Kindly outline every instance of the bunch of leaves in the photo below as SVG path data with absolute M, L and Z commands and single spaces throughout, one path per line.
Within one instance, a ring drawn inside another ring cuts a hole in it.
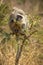
M 8 22 L 9 18 L 9 14 L 10 12 L 9 8 L 7 4 L 4 3 L 0 5 L 0 26 L 3 25 L 4 25 Z
M 31 16 L 33 15 L 28 15 L 28 18 L 30 26 L 31 28 L 31 24 L 33 26 L 37 26 L 35 27 L 39 26 L 40 21 L 40 17 L 37 15 L 35 15 Z
M 6 32 L 1 28 L 0 29 L 0 37 L 2 37 L 2 39 L 0 43 L 4 43 L 10 39 L 10 34 Z

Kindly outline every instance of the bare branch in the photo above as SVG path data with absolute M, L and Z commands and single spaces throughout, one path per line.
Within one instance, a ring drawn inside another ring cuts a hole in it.
M 31 36 L 32 35 L 36 32 L 38 31 L 36 30 L 34 31 L 29 35 L 27 37 L 26 34 L 22 33 L 19 33 L 24 36 L 24 38 L 22 42 L 22 44 L 17 50 L 16 58 L 15 61 L 15 65 L 18 65 L 19 61 L 22 51 L 24 44 L 27 38 L 28 39 L 28 41 Z

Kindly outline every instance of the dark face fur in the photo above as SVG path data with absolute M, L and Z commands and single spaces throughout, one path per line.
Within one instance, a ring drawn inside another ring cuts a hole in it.
M 15 14 L 11 14 L 10 17 L 10 21 L 13 22 L 14 18 L 16 19 L 16 21 L 21 21 L 21 20 L 23 17 L 19 15 L 17 15 L 15 18 L 14 15 Z
M 21 21 L 22 17 L 23 16 L 17 15 L 16 20 L 17 21 Z
M 10 29 L 11 29 L 13 33 L 18 33 L 19 30 L 21 30 L 21 25 L 18 25 L 17 22 L 14 22 L 14 16 L 13 13 L 10 17 L 10 22 L 9 23 Z M 22 16 L 18 15 L 17 14 L 16 21 L 20 21 L 22 18 Z

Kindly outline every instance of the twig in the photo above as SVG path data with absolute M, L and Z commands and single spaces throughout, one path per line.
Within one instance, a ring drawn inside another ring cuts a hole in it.
M 25 33 L 23 33 L 19 32 L 20 35 L 24 36 L 24 38 L 22 42 L 22 45 L 19 46 L 17 52 L 15 61 L 15 65 L 18 65 L 19 61 L 22 51 L 24 44 L 27 38 L 28 41 L 31 36 L 32 35 L 36 32 L 38 31 L 36 30 L 34 31 L 29 35 L 27 37 Z M 7 34 L 8 37 L 6 38 L 6 35 L 5 37 L 1 42 L 1 43 L 5 43 L 7 38 L 7 41 L 9 36 L 10 38 L 10 35 L 15 35 L 12 33 L 9 34 L 4 32 L 6 34 Z M 2 32 L 1 30 L 0 32 Z
M 15 65 L 18 65 L 21 54 L 24 44 L 25 40 L 25 37 L 24 39 L 21 46 L 18 48 L 16 56 Z
M 21 33 L 19 34 L 24 35 L 24 40 L 22 41 L 22 45 L 18 48 L 16 56 L 15 65 L 18 65 L 19 61 L 22 51 L 22 50 L 26 39 L 30 40 L 29 39 L 33 33 L 34 35 L 34 33 L 38 31 L 37 30 L 33 31 L 30 35 L 26 36 L 25 34 Z

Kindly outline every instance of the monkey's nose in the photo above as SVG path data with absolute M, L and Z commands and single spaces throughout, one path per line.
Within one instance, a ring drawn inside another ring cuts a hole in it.
M 25 24 L 22 24 L 22 28 L 25 28 Z

